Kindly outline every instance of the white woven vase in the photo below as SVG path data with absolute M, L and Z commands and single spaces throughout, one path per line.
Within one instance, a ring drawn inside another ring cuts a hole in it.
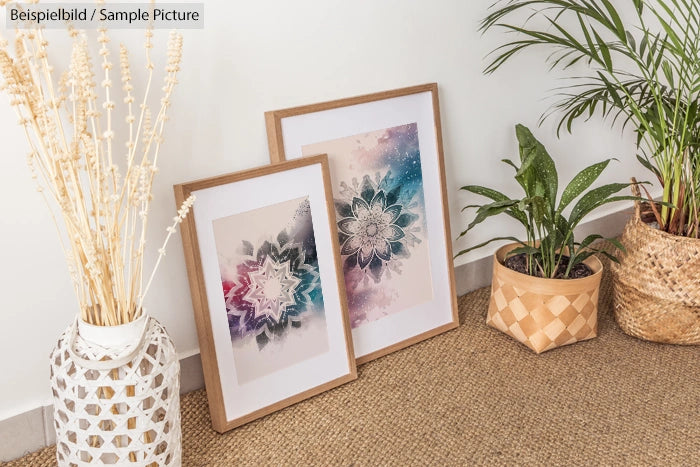
M 78 320 L 62 334 L 51 356 L 51 382 L 54 399 L 54 419 L 57 441 L 57 461 L 60 466 L 105 465 L 152 466 L 181 466 L 181 442 L 179 388 L 179 363 L 173 343 L 163 327 L 154 318 L 143 316 L 134 322 L 118 326 L 94 326 Z

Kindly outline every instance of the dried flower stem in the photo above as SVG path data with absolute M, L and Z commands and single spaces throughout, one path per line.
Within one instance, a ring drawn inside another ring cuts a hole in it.
M 133 107 L 135 100 L 127 48 L 119 46 L 119 64 L 128 133 L 123 160 L 115 150 L 113 124 L 117 106 L 112 82 L 108 30 L 98 29 L 101 80 L 97 84 L 85 34 L 69 28 L 73 42 L 69 68 L 59 80 L 54 80 L 53 69 L 48 60 L 48 43 L 41 29 L 16 31 L 13 54 L 7 41 L 0 37 L 0 74 L 4 80 L 0 88 L 7 93 L 29 143 L 28 165 L 43 199 L 61 215 L 50 213 L 60 233 L 57 218 L 62 217 L 65 235 L 61 242 L 84 320 L 95 325 L 118 325 L 137 319 L 143 311 L 143 299 L 151 285 L 169 239 L 192 205 L 193 198 L 188 199 L 179 210 L 174 225 L 170 227 L 154 267 L 144 287 L 144 251 L 152 190 L 168 110 L 182 54 L 182 37 L 172 32 L 168 42 L 168 59 L 161 103 L 155 119 L 151 120 L 148 104 L 155 69 L 150 54 L 153 32 L 147 29 L 145 42 L 147 81 L 137 121 Z

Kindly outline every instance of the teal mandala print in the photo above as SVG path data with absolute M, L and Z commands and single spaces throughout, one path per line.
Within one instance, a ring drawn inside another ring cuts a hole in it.
M 418 124 L 415 122 L 303 146 L 303 155 L 326 153 L 329 158 L 344 279 L 351 327 L 355 329 L 392 316 L 415 307 L 432 299 L 433 292 L 426 206 L 425 200 Z M 432 133 L 426 130 L 425 137 Z
M 370 275 L 375 281 L 379 282 L 387 268 L 396 270 L 400 259 L 409 257 L 412 246 L 421 241 L 415 234 L 421 230 L 415 224 L 419 216 L 411 211 L 411 196 L 405 194 L 401 183 L 392 177 L 390 172 L 383 177 L 377 173 L 373 179 L 367 174 L 359 184 L 355 178 L 351 185 L 341 182 L 341 191 L 343 198 L 334 200 L 339 219 L 338 224 L 339 238 L 345 270 L 357 268 Z

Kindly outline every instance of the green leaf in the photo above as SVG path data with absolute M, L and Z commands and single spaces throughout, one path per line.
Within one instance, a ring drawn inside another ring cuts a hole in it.
M 607 159 L 607 160 L 594 164 L 580 171 L 569 183 L 563 191 L 559 206 L 556 211 L 560 213 L 576 198 L 596 180 L 608 165 L 612 159 Z
M 470 223 L 465 231 L 461 232 L 458 238 L 460 238 L 465 235 L 468 231 L 488 218 L 502 213 L 512 206 L 516 205 L 519 201 L 509 200 L 504 200 L 481 206 L 477 212 L 474 220 Z
M 586 248 L 595 241 L 595 240 L 605 238 L 601 235 L 597 234 L 592 234 L 588 236 L 583 240 L 583 241 L 578 244 L 581 249 L 585 249 Z
M 566 218 L 557 212 L 555 222 L 556 228 L 562 237 L 562 238 L 567 236 L 573 230 L 569 224 Z M 573 238 L 573 234 L 571 237 Z
M 556 201 L 558 189 L 558 175 L 555 164 L 543 145 L 538 142 L 537 151 L 537 156 L 533 164 L 539 178 L 545 189 L 544 196 L 549 203 L 549 206 L 552 212 L 556 209 Z
M 516 130 L 516 137 L 518 141 L 521 148 L 527 150 L 527 154 L 530 154 L 536 147 L 539 142 L 536 139 L 532 133 L 528 128 L 521 124 L 517 124 L 515 128 Z
M 683 41 L 676 33 L 674 28 L 659 14 L 655 14 L 659 22 L 662 26 L 665 32 L 671 40 L 676 47 L 680 50 L 684 49 Z M 661 5 L 663 6 L 663 2 L 661 1 Z
M 589 191 L 575 204 L 569 218 L 569 222 L 572 227 L 575 227 L 582 218 L 593 210 L 606 202 L 612 194 L 616 193 L 630 186 L 630 183 L 613 183 L 611 184 L 607 184 Z M 635 199 L 635 197 L 630 197 Z
M 671 85 L 674 83 L 674 76 L 673 71 L 670 64 L 667 60 L 663 60 L 661 64 L 661 67 L 665 77 L 666 77 L 668 83 Z
M 603 82 L 609 94 L 612 99 L 614 104 L 619 107 L 624 107 L 622 100 L 619 95 L 615 86 L 600 72 L 598 72 L 599 77 Z
M 486 197 L 491 199 L 494 201 L 502 201 L 510 199 L 504 194 L 495 190 L 485 187 L 474 185 L 465 185 L 459 189 L 466 191 Z
M 508 159 L 502 159 L 501 161 L 509 165 L 515 169 L 516 173 L 519 171 L 519 168 L 512 160 Z
M 616 238 L 605 238 L 605 240 L 612 244 L 618 249 L 623 252 L 626 252 L 626 249 L 622 243 Z
M 586 40 L 588 46 L 587 50 L 592 59 L 594 59 L 599 62 L 602 62 L 597 51 L 587 27 L 580 13 L 577 13 L 577 17 L 579 21 L 579 24 Z
M 468 209 L 475 208 L 479 208 L 483 205 L 477 204 L 473 204 L 471 205 L 467 205 L 462 208 L 461 211 L 462 212 L 466 211 Z
M 472 247 L 462 250 L 455 255 L 455 258 L 472 251 L 487 245 L 495 241 L 506 240 L 510 240 L 517 243 L 524 244 L 521 240 L 511 236 L 506 236 L 502 237 L 496 237 L 484 242 Z
M 636 156 L 638 161 L 647 169 L 654 173 L 657 177 L 661 178 L 661 175 L 657 168 L 652 165 L 648 158 L 640 156 L 639 154 Z
M 577 254 L 572 258 L 570 257 L 569 265 L 568 269 L 570 270 L 573 266 L 582 262 L 586 259 L 596 253 L 593 251 L 587 250 L 589 251 L 583 251 Z
M 618 264 L 620 264 L 620 263 L 619 259 L 615 256 L 604 250 L 596 250 L 596 252 L 605 256 L 612 261 Z
M 611 18 L 614 23 L 617 35 L 623 42 L 626 40 L 626 32 L 624 27 L 622 21 L 619 16 L 613 5 L 607 0 L 601 0 L 608 12 Z
M 502 193 L 492 189 L 485 187 L 473 185 L 467 185 L 460 188 L 462 190 L 483 196 L 498 202 L 510 200 L 507 196 Z M 515 209 L 505 211 L 507 215 L 517 220 L 526 227 L 527 225 L 527 218 L 523 213 Z M 469 207 L 480 207 L 476 205 L 468 205 L 463 210 Z
M 598 49 L 603 59 L 603 62 L 608 72 L 612 73 L 613 69 L 612 58 L 607 44 L 600 36 L 595 29 L 591 28 L 596 40 L 598 45 Z
M 542 225 L 545 219 L 546 211 L 545 212 L 546 200 L 541 196 L 536 196 L 529 198 L 525 198 L 519 201 L 516 207 L 521 211 L 530 213 L 532 220 L 538 228 Z
M 574 214 L 572 210 L 572 216 L 570 216 L 570 224 L 574 227 L 580 222 L 582 218 L 593 210 L 605 204 L 621 201 L 640 201 L 644 200 L 644 198 L 633 196 L 618 196 L 606 198 L 596 203 L 591 206 L 583 206 L 580 212 L 579 211 L 574 219 Z M 661 204 L 665 204 L 660 202 L 659 202 Z
M 525 191 L 526 195 L 531 196 L 535 195 L 537 182 L 533 166 L 534 161 L 537 156 L 536 152 L 521 147 L 520 151 L 522 163 L 518 171 L 515 175 L 516 180 Z
M 644 5 L 644 1 L 642 0 L 633 0 L 633 2 L 637 11 L 637 12 L 641 17 L 641 15 L 643 12 Z
M 531 177 L 531 179 L 526 190 L 529 196 L 542 195 L 548 200 L 552 211 L 554 211 L 558 187 L 558 176 L 554 162 L 547 152 L 543 145 L 537 140 L 529 129 L 521 124 L 516 125 L 516 136 L 519 142 L 521 149 L 521 154 L 526 154 L 526 159 L 523 163 L 518 175 Z M 527 170 L 531 166 L 534 170 L 534 174 L 530 174 Z M 538 187 L 545 190 L 543 194 L 536 191 Z M 523 171 L 527 161 L 528 167 Z
M 525 246 L 518 247 L 512 250 L 508 253 L 508 256 L 512 256 L 520 254 L 535 255 L 536 255 L 540 254 L 540 250 L 537 248 L 533 247 L 529 245 L 523 245 Z

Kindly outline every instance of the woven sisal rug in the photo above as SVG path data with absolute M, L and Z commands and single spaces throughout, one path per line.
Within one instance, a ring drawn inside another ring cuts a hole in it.
M 674 465 L 700 466 L 700 348 L 653 344 L 625 336 L 613 321 L 610 299 L 610 280 L 604 277 L 600 311 L 599 338 L 536 355 L 523 346 L 484 324 L 489 289 L 478 290 L 460 298 L 460 328 L 359 367 L 360 379 L 222 435 L 211 430 L 205 393 L 202 389 L 182 397 L 184 466 L 281 465 Z M 54 466 L 53 446 L 7 464 L 11 466 Z

